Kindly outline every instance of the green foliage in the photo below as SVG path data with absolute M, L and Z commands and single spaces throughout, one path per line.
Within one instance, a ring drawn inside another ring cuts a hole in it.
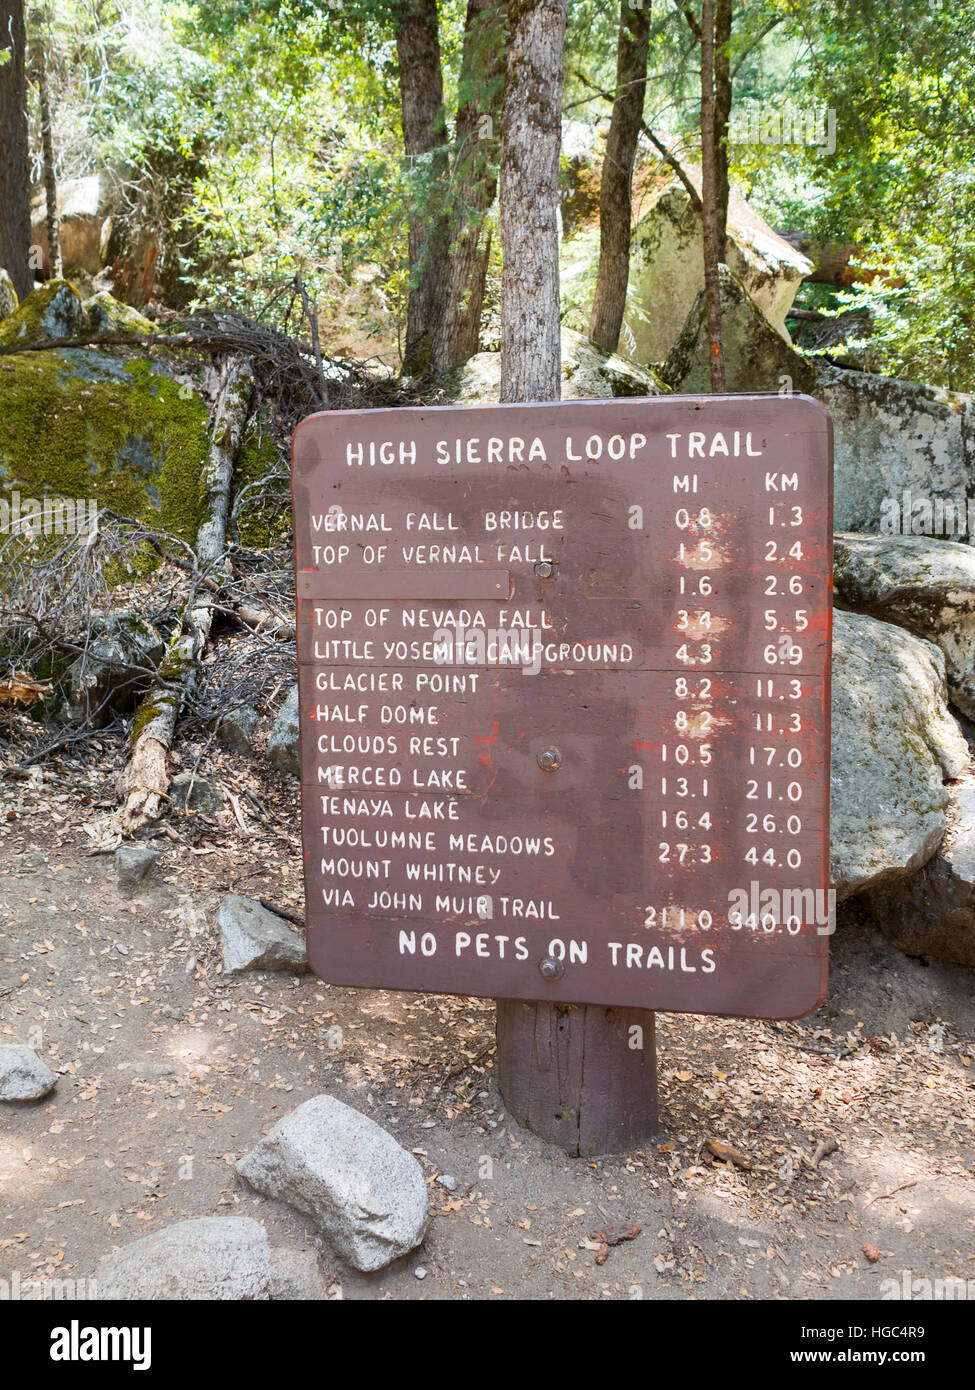
M 449 187 L 437 205 L 430 188 L 432 160 L 404 169 L 399 114 L 395 0 L 61 0 L 44 21 L 60 179 L 112 168 L 141 193 L 140 210 L 176 224 L 184 263 L 163 284 L 167 300 L 228 304 L 298 332 L 304 310 L 294 282 L 297 271 L 318 314 L 323 347 L 364 353 L 378 347 L 392 361 L 408 295 L 407 213 L 420 200 L 459 215 Z M 731 147 L 732 177 L 772 225 L 860 245 L 859 262 L 882 271 L 870 283 L 840 294 L 806 286 L 801 301 L 830 308 L 869 307 L 874 326 L 869 361 L 884 370 L 966 390 L 975 387 L 975 73 L 971 60 L 974 0 L 734 0 L 734 109 L 831 108 L 836 114 L 836 151 L 742 142 Z M 701 8 L 654 1 L 646 112 L 647 124 L 693 165 L 699 148 L 699 51 L 686 18 Z M 598 152 L 615 80 L 618 7 L 600 0 L 569 0 L 564 111 Z M 460 103 L 486 95 L 458 90 L 466 0 L 443 0 L 439 7 L 448 128 Z M 641 154 L 643 182 L 670 176 L 647 144 Z M 494 246 L 488 308 L 493 313 L 499 267 Z
M 860 243 L 859 263 L 884 270 L 884 276 L 837 299 L 839 306 L 868 306 L 876 323 L 870 349 L 881 370 L 956 389 L 975 390 L 975 75 L 970 58 L 975 19 L 974 0 L 953 0 L 949 6 L 934 0 L 844 0 L 814 7 L 815 35 L 810 66 L 810 92 L 836 109 L 837 150 L 823 169 L 819 193 L 805 208 L 808 227 L 820 237 L 834 236 Z

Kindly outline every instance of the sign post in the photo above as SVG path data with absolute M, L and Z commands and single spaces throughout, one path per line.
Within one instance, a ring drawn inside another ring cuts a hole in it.
M 831 917 L 828 880 L 831 437 L 827 413 L 808 397 L 687 397 L 324 413 L 305 420 L 295 435 L 293 464 L 304 848 L 309 957 L 315 971 L 332 984 L 459 993 L 498 998 L 499 1086 L 514 1117 L 573 1152 L 600 1152 L 635 1144 L 656 1126 L 653 1010 L 777 1018 L 807 1014 L 824 998 Z

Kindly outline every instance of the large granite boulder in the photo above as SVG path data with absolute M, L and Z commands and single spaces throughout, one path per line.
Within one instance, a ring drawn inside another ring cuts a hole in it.
M 927 957 L 975 967 L 975 779 L 968 773 L 950 789 L 947 834 L 935 854 L 910 878 L 890 884 L 882 883 L 859 894 L 856 903 L 862 914 L 902 951 L 913 957 Z
M 900 626 L 938 645 L 945 656 L 949 700 L 969 719 L 975 719 L 975 549 L 969 545 L 920 536 L 878 536 L 838 533 L 834 539 L 834 580 L 837 599 L 850 608 Z
M 683 185 L 675 181 L 659 191 L 634 227 L 631 245 L 629 281 L 620 350 L 639 363 L 662 363 L 680 333 L 703 285 L 703 252 L 700 220 Z M 726 259 L 730 268 L 760 311 L 787 344 L 790 340 L 784 319 L 802 279 L 812 270 L 812 263 L 770 228 L 734 188 L 729 203 Z M 591 228 L 564 247 L 562 282 L 566 324 L 586 332 L 594 293 L 599 252 L 598 227 Z M 691 179 L 699 186 L 699 175 L 692 170 Z
M 975 432 L 975 397 L 929 386 L 836 367 L 821 367 L 813 394 L 829 409 L 834 425 L 834 519 L 837 530 L 887 534 L 906 533 L 934 535 L 949 539 L 970 536 L 967 499 L 971 486 Z
M 24 1102 L 40 1099 L 51 1091 L 57 1083 L 57 1076 L 31 1048 L 21 1045 L 10 1044 L 0 1046 L 0 1102 Z
M 831 850 L 832 878 L 839 900 L 868 887 L 908 877 L 933 857 L 945 833 L 948 799 L 945 778 L 956 779 L 969 765 L 969 749 L 948 708 L 944 657 L 939 648 L 898 627 L 864 615 L 836 611 L 834 617 L 832 700 Z
M 772 326 L 747 292 L 745 287 L 724 264 L 719 266 L 722 324 L 722 343 L 727 391 L 732 393 L 775 392 L 786 395 L 811 391 L 816 381 L 816 370 L 811 362 L 794 351 Z M 663 380 L 676 392 L 683 394 L 709 393 L 711 389 L 710 370 L 711 357 L 705 293 L 703 289 L 697 295 L 681 332 L 659 372 Z
M 609 354 L 598 348 L 580 333 L 564 328 L 561 334 L 562 364 L 562 399 L 605 399 L 617 397 L 642 397 L 666 394 L 668 389 L 651 370 L 644 369 L 616 354 Z M 481 352 L 444 378 L 444 394 L 451 404 L 472 405 L 497 403 L 500 397 L 500 352 Z

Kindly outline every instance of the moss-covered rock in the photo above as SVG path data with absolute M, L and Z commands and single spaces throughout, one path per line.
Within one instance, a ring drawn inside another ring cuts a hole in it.
M 19 300 L 11 279 L 6 269 L 0 268 L 0 320 L 5 319 L 17 309 Z
M 146 335 L 155 332 L 155 325 L 138 311 L 130 306 L 121 303 L 106 291 L 102 291 L 85 301 L 84 306 L 91 331 L 97 333 L 128 333 Z
M 0 325 L 0 345 L 12 345 L 48 339 L 64 339 L 80 336 L 90 332 L 89 323 L 81 296 L 72 284 L 64 280 L 52 280 L 28 296 Z
M 290 470 L 288 462 L 268 434 L 262 430 L 258 419 L 255 415 L 249 422 L 242 437 L 234 467 L 234 500 L 236 532 L 244 546 L 263 548 L 271 545 L 285 533 L 291 524 Z M 282 472 L 281 480 L 271 490 L 257 487 L 271 472 Z
M 170 531 L 192 542 L 195 538 L 200 508 L 200 478 L 208 444 L 209 415 L 206 403 L 194 389 L 174 379 L 163 365 L 138 357 L 111 354 L 90 349 L 53 349 L 0 356 L 0 488 L 39 498 L 49 494 L 76 499 L 93 499 L 98 505 Z

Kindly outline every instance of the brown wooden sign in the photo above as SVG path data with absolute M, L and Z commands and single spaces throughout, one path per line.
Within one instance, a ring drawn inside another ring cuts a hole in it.
M 333 984 L 764 1017 L 798 1017 L 824 998 L 830 924 L 828 885 L 831 430 L 828 414 L 810 398 L 681 398 L 324 413 L 306 419 L 295 435 L 293 465 L 305 871 L 310 963 Z

